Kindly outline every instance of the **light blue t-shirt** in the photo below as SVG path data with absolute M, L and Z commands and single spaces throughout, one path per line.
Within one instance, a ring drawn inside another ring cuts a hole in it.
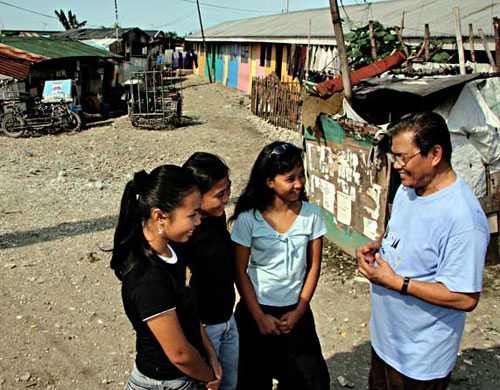
M 286 233 L 282 234 L 273 229 L 265 220 L 260 212 L 252 210 L 241 213 L 234 224 L 231 235 L 231 239 L 238 244 L 251 248 L 249 262 L 247 271 L 259 303 L 270 306 L 289 306 L 297 303 L 305 278 L 307 261 L 307 252 L 308 242 L 322 236 L 326 233 L 326 227 L 317 206 L 303 201 L 301 209 L 295 221 Z
M 392 214 L 380 250 L 380 256 L 391 265 L 397 274 L 424 282 L 441 282 L 452 292 L 472 293 L 481 291 L 485 257 L 489 239 L 489 226 L 478 200 L 459 176 L 454 184 L 428 196 L 422 197 L 417 196 L 414 189 L 401 186 L 398 190 L 393 205 Z M 445 377 L 454 367 L 465 322 L 465 312 L 428 303 L 420 299 L 372 284 L 372 314 L 370 329 L 372 345 L 378 355 L 388 364 L 406 376 L 419 380 L 430 380 Z

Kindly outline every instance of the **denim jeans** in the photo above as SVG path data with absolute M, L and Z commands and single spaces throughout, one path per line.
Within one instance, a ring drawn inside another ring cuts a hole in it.
M 237 383 L 239 347 L 239 337 L 234 316 L 233 314 L 228 322 L 211 325 L 205 325 L 205 329 L 216 351 L 220 363 L 222 367 L 223 375 L 222 381 L 219 390 L 235 390 Z
M 171 380 L 158 380 L 150 378 L 140 373 L 135 365 L 127 383 L 126 390 L 198 390 L 206 388 L 203 383 L 187 376 Z

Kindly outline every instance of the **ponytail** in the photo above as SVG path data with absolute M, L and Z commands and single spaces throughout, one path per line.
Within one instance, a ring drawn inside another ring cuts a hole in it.
M 118 222 L 114 236 L 114 247 L 110 265 L 118 279 L 123 280 L 124 276 L 134 268 L 145 266 L 147 262 L 154 259 L 156 255 L 145 238 L 143 232 L 143 228 L 150 217 L 152 209 L 158 208 L 167 214 L 172 212 L 177 207 L 181 205 L 186 195 L 197 189 L 194 180 L 186 170 L 180 167 L 172 165 L 164 165 L 157 168 L 148 175 L 144 170 L 134 174 L 134 179 L 127 183 L 122 197 Z

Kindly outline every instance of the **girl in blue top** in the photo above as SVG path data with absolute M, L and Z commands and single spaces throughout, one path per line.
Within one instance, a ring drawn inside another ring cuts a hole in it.
M 329 389 L 329 376 L 315 328 L 314 321 L 309 305 L 319 278 L 322 247 L 322 237 L 327 231 L 317 206 L 307 202 L 305 191 L 305 177 L 302 158 L 302 150 L 290 143 L 274 142 L 262 150 L 253 166 L 248 184 L 236 205 L 234 214 L 231 219 L 235 221 L 231 236 L 235 243 L 236 283 L 242 299 L 237 306 L 235 315 L 240 335 L 240 356 L 238 378 L 238 389 L 272 389 L 272 378 L 279 379 L 279 390 L 294 389 Z

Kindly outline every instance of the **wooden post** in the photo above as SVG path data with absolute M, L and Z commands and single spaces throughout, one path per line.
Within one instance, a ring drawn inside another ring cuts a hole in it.
M 429 44 L 430 32 L 429 25 L 427 22 L 424 27 L 424 44 L 425 56 L 425 60 L 427 63 L 430 59 L 430 55 Z
M 474 40 L 473 25 L 471 24 L 468 25 L 469 35 L 469 39 L 471 58 L 472 62 L 476 63 L 475 51 L 474 44 Z
M 203 45 L 205 54 L 205 61 L 208 61 L 207 48 L 204 33 L 202 22 L 201 12 L 199 2 L 199 0 L 196 0 L 198 12 L 199 19 Z M 212 83 L 212 79 L 211 72 L 212 74 L 210 67 L 207 66 L 209 75 L 209 82 Z
M 407 60 L 410 56 L 410 54 L 404 42 L 403 38 L 404 22 L 405 12 L 404 10 L 402 16 L 401 20 L 400 27 L 397 31 L 398 40 L 403 47 L 403 49 L 405 53 Z
M 496 58 L 497 72 L 500 72 L 500 30 L 499 32 L 500 26 L 500 20 L 498 17 L 494 17 L 493 20 L 493 26 L 495 41 L 495 54 Z
M 482 29 L 480 28 L 478 28 L 478 33 L 481 38 L 485 52 L 486 52 L 489 62 L 493 69 L 496 69 L 496 67 L 494 59 L 489 49 L 487 41 Z
M 463 41 L 461 31 L 460 15 L 459 8 L 455 6 L 454 10 L 455 20 L 455 26 L 457 46 L 459 58 L 460 72 L 462 75 L 466 74 L 465 63 L 465 58 L 463 45 Z
M 310 46 L 311 32 L 311 28 L 312 22 L 310 17 L 309 22 L 308 38 L 307 51 L 306 60 L 305 75 L 306 75 L 305 79 L 307 80 L 310 64 Z
M 378 60 L 378 58 L 376 48 L 376 44 L 374 32 L 373 21 L 371 20 L 369 20 L 369 28 L 371 47 L 371 51 L 372 57 L 374 62 Z
M 335 38 L 339 54 L 343 85 L 344 89 L 344 94 L 347 100 L 350 100 L 352 97 L 352 88 L 346 51 L 343 32 L 341 22 L 340 14 L 338 9 L 337 0 L 329 0 L 332 20 L 333 26 L 334 26 Z

